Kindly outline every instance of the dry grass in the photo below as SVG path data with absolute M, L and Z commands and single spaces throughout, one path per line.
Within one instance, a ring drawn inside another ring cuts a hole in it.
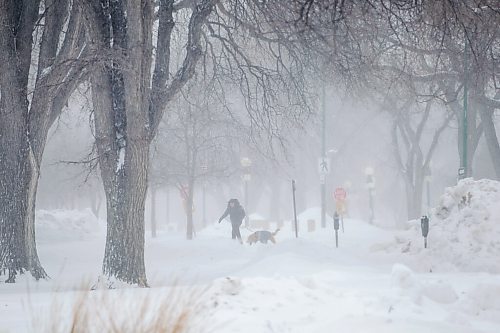
M 74 292 L 73 297 L 69 296 L 63 302 L 54 301 L 47 316 L 42 320 L 35 320 L 34 332 L 66 333 L 157 333 L 183 333 L 194 332 L 194 324 L 198 321 L 197 316 L 201 309 L 199 300 L 202 295 L 201 291 L 186 290 L 179 287 L 175 288 L 110 290 L 100 291 L 84 291 Z M 197 324 L 196 333 L 200 332 L 200 326 Z

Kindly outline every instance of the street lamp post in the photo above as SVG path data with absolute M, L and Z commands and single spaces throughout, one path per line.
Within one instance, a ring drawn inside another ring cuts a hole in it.
M 366 185 L 368 189 L 369 195 L 369 201 L 370 213 L 369 224 L 373 224 L 375 219 L 374 206 L 375 184 L 374 172 L 373 168 L 369 167 L 368 166 L 365 170 L 366 180 Z
M 248 184 L 251 179 L 250 168 L 252 164 L 252 161 L 247 157 L 242 157 L 240 161 L 242 167 L 243 167 L 244 171 L 243 175 L 244 187 L 244 204 L 245 208 L 247 211 L 247 213 L 245 217 L 245 227 L 249 228 L 249 221 L 248 212 L 249 214 L 248 205 Z

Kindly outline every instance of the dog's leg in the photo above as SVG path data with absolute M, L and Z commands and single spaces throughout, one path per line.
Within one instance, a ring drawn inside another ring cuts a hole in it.
M 272 236 L 269 238 L 272 243 L 275 244 L 276 244 L 275 238 Z

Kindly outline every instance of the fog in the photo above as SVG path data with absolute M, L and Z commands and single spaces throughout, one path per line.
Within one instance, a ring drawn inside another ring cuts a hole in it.
M 391 136 L 392 119 L 390 113 L 368 101 L 361 101 L 327 83 L 325 103 L 325 146 L 331 169 L 326 178 L 326 198 L 327 214 L 332 217 L 335 206 L 333 192 L 338 186 L 347 189 L 348 217 L 365 220 L 370 216 L 365 171 L 367 167 L 373 168 L 376 181 L 374 205 L 376 225 L 399 228 L 408 218 L 406 208 L 404 181 L 395 161 L 393 142 Z M 195 230 L 203 228 L 203 182 L 205 187 L 205 223 L 213 223 L 222 214 L 229 199 L 236 198 L 245 203 L 243 174 L 247 172 L 238 163 L 240 158 L 248 157 L 253 161 L 250 169 L 251 179 L 248 183 L 247 212 L 268 219 L 290 220 L 293 215 L 291 180 L 295 179 L 297 183 L 297 209 L 299 213 L 311 207 L 321 207 L 319 163 L 321 152 L 322 111 L 320 100 L 322 94 L 317 94 L 312 114 L 303 124 L 289 129 L 283 137 L 285 144 L 270 156 L 264 153 L 269 147 L 266 141 L 259 146 L 248 142 L 245 131 L 239 134 L 241 142 L 232 154 L 237 157 L 231 161 L 234 170 L 229 174 L 203 178 L 195 185 L 194 206 Z M 79 91 L 50 132 L 41 171 L 37 209 L 89 209 L 96 212 L 100 218 L 105 219 L 105 199 L 95 158 L 91 109 L 85 91 Z M 174 183 L 167 184 L 158 177 L 169 172 L 153 152 L 165 150 L 158 142 L 151 154 L 153 169 L 160 168 L 150 177 L 146 208 L 146 229 L 150 227 L 152 215 L 151 187 L 156 190 L 154 208 L 157 226 L 161 230 L 185 230 L 186 216 L 179 190 Z M 442 134 L 432 161 L 429 200 L 426 188 L 423 194 L 423 212 L 428 211 L 427 202 L 434 208 L 445 187 L 454 185 L 457 180 L 458 161 L 457 134 L 458 128 L 456 121 L 452 121 Z M 473 166 L 474 176 L 478 179 L 495 177 L 490 158 L 483 139 L 480 140 Z M 423 146 L 429 145 L 430 139 L 437 126 L 431 122 L 424 130 Z M 244 114 L 244 104 L 234 105 L 230 107 Z
M 0 331 L 13 332 L 371 332 L 500 332 L 500 147 L 498 134 L 500 102 L 500 9 L 498 0 L 427 1 L 241 0 L 9 0 L 0 2 L 0 292 L 1 298 Z

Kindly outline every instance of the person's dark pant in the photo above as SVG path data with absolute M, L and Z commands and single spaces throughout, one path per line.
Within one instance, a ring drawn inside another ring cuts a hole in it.
M 239 238 L 237 239 L 241 240 L 241 236 L 239 228 L 241 224 L 241 222 L 231 222 L 232 226 L 232 239 L 234 239 Z

